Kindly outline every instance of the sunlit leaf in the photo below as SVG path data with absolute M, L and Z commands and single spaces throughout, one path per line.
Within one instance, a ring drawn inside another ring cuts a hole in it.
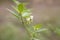
M 23 12 L 22 15 L 22 17 L 27 17 L 31 15 L 31 13 L 25 12 Z
M 23 12 L 23 11 L 25 8 L 23 3 L 20 3 L 18 6 L 18 10 L 21 12 Z
M 43 28 L 36 31 L 37 32 L 47 31 L 49 29 Z
M 38 24 L 34 26 L 34 30 L 38 30 L 43 26 L 40 24 Z
M 31 13 L 31 9 L 27 9 L 25 8 L 23 12 L 26 12 Z

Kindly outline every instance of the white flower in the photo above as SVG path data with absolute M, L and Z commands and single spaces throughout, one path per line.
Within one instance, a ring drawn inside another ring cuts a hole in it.
M 31 16 L 25 20 L 29 21 L 33 20 L 33 16 Z
M 31 21 L 33 18 L 33 16 L 30 16 Z
M 30 18 L 25 19 L 28 21 L 30 21 Z

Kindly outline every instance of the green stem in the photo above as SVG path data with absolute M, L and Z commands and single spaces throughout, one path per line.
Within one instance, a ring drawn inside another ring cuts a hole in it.
M 22 25 L 25 29 L 30 38 L 32 37 L 32 36 L 28 30 L 27 25 L 25 25 L 25 23 L 21 13 L 20 12 L 21 22 L 22 20 Z

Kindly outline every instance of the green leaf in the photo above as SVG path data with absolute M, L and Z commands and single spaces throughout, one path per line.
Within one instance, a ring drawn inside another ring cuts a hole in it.
M 12 13 L 12 14 L 18 18 L 20 17 L 16 14 L 16 13 L 9 9 L 7 10 Z
M 43 32 L 49 30 L 45 28 L 43 28 L 36 31 L 37 32 Z
M 21 12 L 23 12 L 23 11 L 25 8 L 23 3 L 20 3 L 18 6 L 18 10 Z
M 25 12 L 23 12 L 22 15 L 22 17 L 29 17 L 31 13 Z
M 31 9 L 26 9 L 22 12 L 27 12 L 32 14 L 31 11 Z
M 42 26 L 42 24 L 38 24 L 34 26 L 34 30 L 39 30 Z

